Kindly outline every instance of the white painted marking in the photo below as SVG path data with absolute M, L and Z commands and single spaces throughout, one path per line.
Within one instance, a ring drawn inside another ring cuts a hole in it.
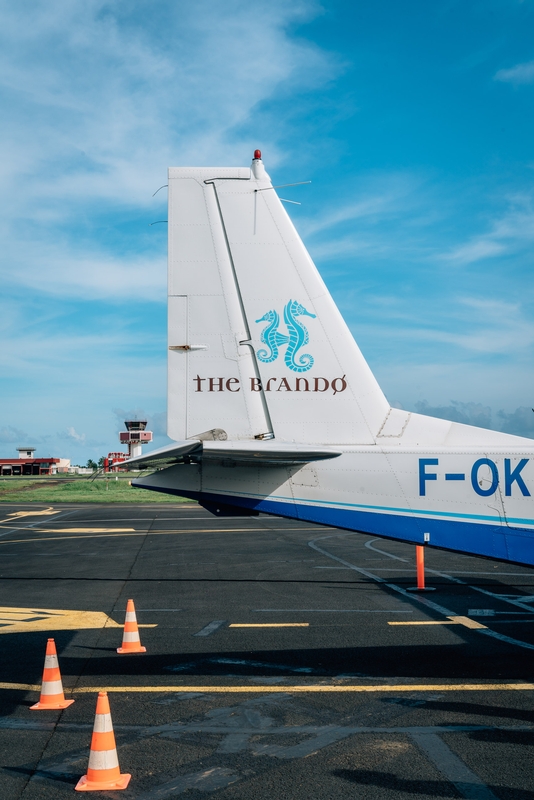
M 517 599 L 511 596 L 498 594 L 482 588 L 474 586 L 469 587 L 474 590 L 491 597 L 498 601 L 504 602 L 510 604 L 527 611 L 533 613 L 533 608 L 525 603 L 518 597 Z
M 534 612 L 520 611 L 498 611 L 491 609 L 468 609 L 468 616 L 477 617 L 493 617 L 497 615 L 525 615 L 534 613 Z
M 175 797 L 192 789 L 202 792 L 211 792 L 224 788 L 240 779 L 239 775 L 227 768 L 213 767 L 199 772 L 181 776 L 177 776 L 168 782 L 161 785 L 157 788 L 138 796 L 137 800 L 164 800 L 164 798 Z
M 212 634 L 222 626 L 226 624 L 226 620 L 214 620 L 208 624 L 203 628 L 199 631 L 192 635 L 200 637 L 204 637 L 208 636 Z
M 333 534 L 309 541 L 308 546 L 320 553 L 347 566 L 353 570 L 368 577 L 375 582 L 385 585 L 403 596 L 428 607 L 447 617 L 455 616 L 452 611 L 424 597 L 409 593 L 404 589 L 394 584 L 389 583 L 379 576 L 369 571 L 359 567 L 319 547 L 315 542 L 321 540 L 337 537 L 355 535 L 348 533 L 344 534 Z M 484 627 L 479 632 L 509 644 L 530 650 L 534 650 L 534 645 L 506 636 Z M 434 570 L 426 570 L 462 585 L 466 585 L 464 581 Z M 490 592 L 473 586 L 469 588 L 496 597 Z M 527 610 L 531 611 L 531 607 L 523 606 Z M 517 605 L 517 601 L 510 601 Z M 400 561 L 399 557 L 392 556 Z
M 447 573 L 438 573 L 434 570 L 428 570 L 430 571 L 452 580 L 451 576 L 460 575 L 470 576 L 475 578 L 478 576 L 491 576 L 496 577 L 507 576 L 511 576 L 527 578 L 532 578 L 532 573 L 500 572 L 489 572 L 476 570 L 468 571 L 458 571 L 454 570 Z M 388 568 L 373 566 L 373 570 L 377 572 L 413 572 L 413 568 L 408 567 L 404 568 L 400 566 L 396 568 Z
M 534 645 L 529 644 L 497 632 L 487 628 L 479 632 L 485 634 L 511 645 L 519 646 L 525 649 L 534 650 Z
M 408 563 L 408 559 L 398 556 L 381 549 L 374 546 L 374 542 L 383 541 L 380 539 L 373 539 L 365 543 L 366 548 L 386 556 L 392 559 Z
M 431 733 L 411 733 L 412 739 L 420 749 L 446 778 L 452 783 L 462 797 L 468 800 L 498 800 L 494 793 L 483 783 L 481 779 L 466 766 L 449 748 L 437 734 Z
M 497 576 L 532 577 L 532 570 L 528 572 L 521 572 L 483 571 L 477 570 L 459 571 L 453 570 L 446 573 L 440 572 L 430 569 L 429 571 L 441 576 L 449 578 L 453 575 L 461 575 L 476 576 L 480 575 L 489 576 L 487 575 Z M 374 546 L 375 542 L 383 540 L 379 539 L 374 539 L 365 543 L 365 547 L 369 549 L 393 559 L 409 564 L 411 563 L 409 559 L 398 556 L 381 549 Z M 377 571 L 399 571 L 391 568 L 372 567 Z M 467 559 L 471 556 L 465 556 Z M 499 568 L 495 566 L 494 570 Z

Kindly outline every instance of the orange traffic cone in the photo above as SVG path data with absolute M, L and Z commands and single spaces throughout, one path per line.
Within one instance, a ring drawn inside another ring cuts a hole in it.
M 141 645 L 138 629 L 134 604 L 133 600 L 129 599 L 127 602 L 125 621 L 122 644 L 121 648 L 117 648 L 117 653 L 141 653 L 146 652 L 146 648 Z
M 131 774 L 121 774 L 119 765 L 107 692 L 99 692 L 97 702 L 89 759 L 87 774 L 81 777 L 75 788 L 78 791 L 97 791 L 125 789 L 131 778 Z
M 30 707 L 32 710 L 51 709 L 63 709 L 71 705 L 75 701 L 65 699 L 58 662 L 55 642 L 53 638 L 49 638 L 47 643 L 40 697 L 39 701 Z

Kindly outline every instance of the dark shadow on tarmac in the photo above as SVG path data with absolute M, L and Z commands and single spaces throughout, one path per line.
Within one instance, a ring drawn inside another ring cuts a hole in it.
M 461 644 L 437 645 L 398 644 L 390 646 L 237 650 L 227 651 L 220 649 L 159 654 L 117 655 L 114 647 L 93 648 L 81 646 L 77 650 L 79 657 L 63 654 L 76 631 L 49 631 L 3 635 L 0 659 L 0 681 L 36 683 L 41 679 L 47 637 L 55 638 L 63 676 L 116 676 L 225 675 L 229 673 L 247 676 L 305 674 L 331 676 L 343 674 L 359 675 L 369 678 L 417 678 L 431 680 L 493 680 L 497 682 L 513 679 L 530 682 L 532 678 L 532 657 L 530 652 L 481 636 L 478 642 L 473 642 L 473 633 L 469 630 L 470 641 Z M 441 704 L 436 700 L 432 706 L 438 710 Z
M 217 650 L 200 653 L 190 652 L 162 655 L 96 655 L 87 661 L 82 673 L 86 676 L 117 675 L 153 676 L 186 675 L 224 675 L 233 674 L 245 676 L 278 675 L 292 676 L 298 673 L 312 675 L 333 676 L 348 674 L 371 678 L 416 678 L 426 680 L 490 680 L 498 682 L 511 679 L 529 680 L 531 674 L 530 653 L 510 660 L 507 646 L 488 657 L 482 641 L 479 649 L 467 644 L 443 646 L 414 646 L 325 648 L 280 650 L 226 651 Z M 61 662 L 65 674 L 80 674 L 81 660 L 63 657 Z
M 76 631 L 49 631 L 18 634 L 3 634 L 0 658 L 0 680 L 11 683 L 40 684 L 47 637 L 53 637 L 56 641 L 63 680 L 66 687 L 73 685 L 78 676 L 92 684 L 111 684 L 115 681 L 125 684 L 177 683 L 190 676 L 251 678 L 278 677 L 296 680 L 342 676 L 367 679 L 416 679 L 426 682 L 475 682 L 486 681 L 498 683 L 514 680 L 530 682 L 532 674 L 531 653 L 481 636 L 479 642 L 473 643 L 473 631 L 466 632 L 471 641 L 455 645 L 404 645 L 373 647 L 322 648 L 266 650 L 212 650 L 158 654 L 118 655 L 113 648 L 78 648 L 79 657 L 63 655 Z M 485 716 L 503 716 L 499 710 L 482 705 L 436 701 L 424 703 L 426 709 L 467 714 L 478 713 Z M 17 705 L 15 695 L 20 698 L 19 692 L 7 690 L 0 692 L 0 714 L 9 714 Z M 510 711 L 511 715 L 526 722 L 532 722 L 525 713 Z
M 441 798 L 456 798 L 460 795 L 453 785 L 446 780 L 441 781 L 431 780 L 405 779 L 389 773 L 369 770 L 355 770 L 342 769 L 333 771 L 333 775 L 344 780 L 362 787 L 367 785 L 414 795 L 424 795 Z M 503 800 L 534 800 L 534 792 L 520 789 L 507 789 L 502 787 L 488 786 L 487 788 L 492 791 Z M 462 783 L 463 797 L 481 797 L 479 784 Z
M 468 734 L 469 738 L 476 741 L 498 745 L 509 744 L 517 746 L 521 746 L 534 747 L 534 732 L 522 731 L 496 730 L 486 730 L 484 731 L 473 731 Z M 534 722 L 534 715 L 531 714 L 531 721 Z M 533 754 L 529 754 L 531 758 Z
M 436 711 L 451 712 L 470 717 L 477 716 L 507 718 L 522 721 L 529 724 L 534 724 L 534 710 L 530 709 L 504 708 L 473 703 L 461 702 L 431 701 L 419 700 L 421 701 L 413 701 L 413 704 L 424 705 L 425 710 Z M 392 702 L 395 698 L 384 698 L 383 702 Z M 409 705 L 410 702 L 398 704 Z
M 380 788 L 413 794 L 420 794 L 434 797 L 457 798 L 458 794 L 452 784 L 445 780 L 441 781 L 416 779 L 404 779 L 390 773 L 368 770 L 358 770 L 340 769 L 333 771 L 333 775 L 344 780 L 360 786 L 375 786 Z
M 2 769 L 7 772 L 16 775 L 22 775 L 31 778 L 52 780 L 56 782 L 66 783 L 74 786 L 79 780 L 81 776 L 81 772 L 75 773 L 60 773 L 51 771 L 41 770 L 36 771 L 31 768 L 17 767 L 3 766 Z M 102 792 L 100 796 L 106 796 Z

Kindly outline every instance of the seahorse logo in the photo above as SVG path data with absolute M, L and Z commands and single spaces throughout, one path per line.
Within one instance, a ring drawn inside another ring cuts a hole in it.
M 316 315 L 310 312 L 296 300 L 291 300 L 285 305 L 283 315 L 288 335 L 283 334 L 278 331 L 280 320 L 279 314 L 273 309 L 257 320 L 257 323 L 266 322 L 268 323 L 261 333 L 261 341 L 269 348 L 259 350 L 256 355 L 264 363 L 271 363 L 278 358 L 280 345 L 287 344 L 284 360 L 287 367 L 295 372 L 306 372 L 314 365 L 314 358 L 309 354 L 298 354 L 299 349 L 309 343 L 309 335 L 306 326 L 296 317 L 307 316 L 316 319 Z

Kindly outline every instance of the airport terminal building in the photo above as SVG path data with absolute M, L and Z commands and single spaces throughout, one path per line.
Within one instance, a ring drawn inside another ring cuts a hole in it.
M 3 476 L 36 476 L 67 472 L 70 465 L 70 460 L 66 459 L 49 457 L 43 457 L 39 458 L 35 457 L 35 448 L 29 447 L 18 447 L 19 457 L 14 459 L 0 459 L 0 474 Z

